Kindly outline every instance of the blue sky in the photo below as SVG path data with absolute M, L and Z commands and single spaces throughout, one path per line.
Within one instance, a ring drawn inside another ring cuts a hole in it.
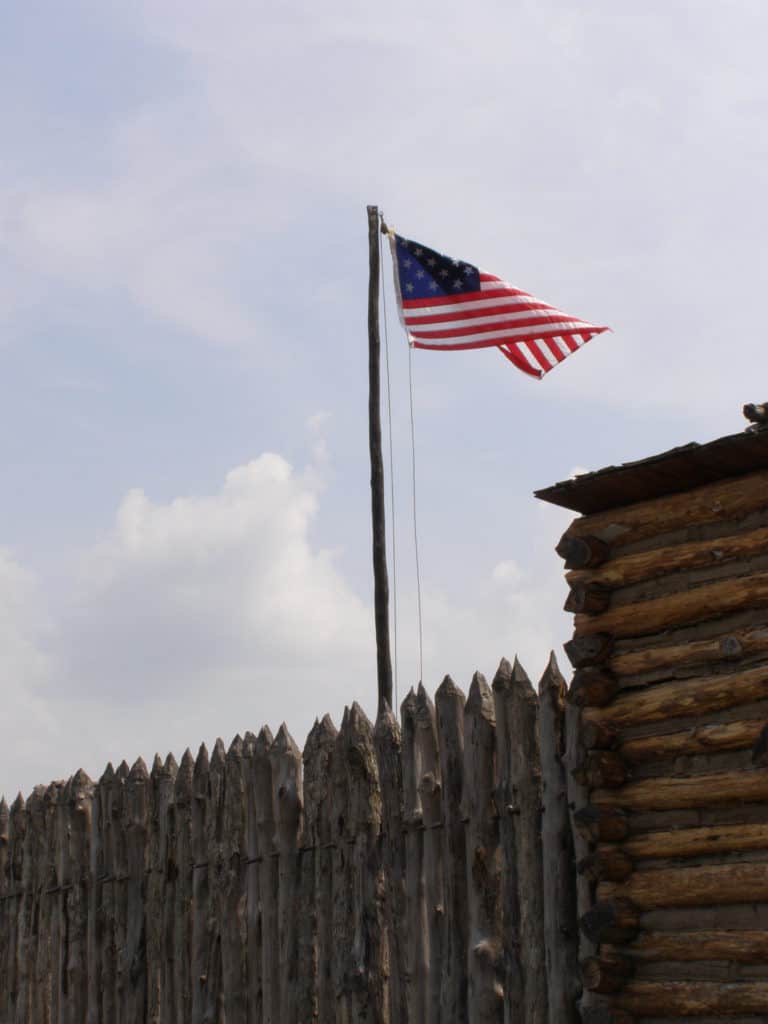
M 760 400 L 768 209 L 764 200 L 768 91 L 762 48 L 768 17 L 761 3 L 646 3 L 483 2 L 466 9 L 398 1 L 378 10 L 336 0 L 320 5 L 152 1 L 127 3 L 15 4 L 3 14 L 0 36 L 0 456 L 4 470 L 0 508 L 0 667 L 6 691 L 0 714 L 0 792 L 13 793 L 82 767 L 96 776 L 107 761 L 184 747 L 286 720 L 301 744 L 313 718 L 355 699 L 375 705 L 367 448 L 366 203 L 378 203 L 402 233 L 488 269 L 572 313 L 614 327 L 540 383 L 524 378 L 495 352 L 414 353 L 420 524 L 425 620 L 425 684 L 433 689 L 447 671 L 461 684 L 518 652 L 534 677 L 570 632 L 560 565 L 552 549 L 570 516 L 535 502 L 532 491 L 583 468 L 596 468 L 742 429 L 742 402 Z M 413 556 L 410 535 L 407 352 L 389 291 L 389 313 L 397 496 L 400 698 L 417 677 Z

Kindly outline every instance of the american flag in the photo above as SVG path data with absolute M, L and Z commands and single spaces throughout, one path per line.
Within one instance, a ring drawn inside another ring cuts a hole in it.
M 421 244 L 389 232 L 395 270 L 395 282 L 401 316 L 411 344 L 418 348 L 448 350 L 497 347 L 518 369 L 539 379 L 596 335 L 608 329 L 574 318 L 468 263 L 445 256 Z

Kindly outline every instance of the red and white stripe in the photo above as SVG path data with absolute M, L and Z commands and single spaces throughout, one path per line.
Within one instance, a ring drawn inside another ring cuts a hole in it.
M 402 299 L 402 314 L 411 343 L 417 348 L 458 350 L 496 346 L 521 370 L 539 378 L 596 335 L 607 330 L 570 316 L 489 274 L 480 272 L 480 291 L 418 299 Z

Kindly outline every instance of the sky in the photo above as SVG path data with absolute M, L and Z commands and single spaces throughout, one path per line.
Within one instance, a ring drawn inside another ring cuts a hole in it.
M 535 500 L 533 491 L 569 476 L 742 430 L 741 404 L 764 399 L 765 336 L 758 317 L 768 279 L 766 8 L 760 0 L 624 3 L 607 0 L 479 0 L 467 6 L 395 0 L 380 8 L 339 0 L 316 3 L 177 0 L 31 0 L 5 8 L 0 35 L 0 597 L 0 793 L 11 796 L 83 768 L 96 779 L 107 763 L 175 752 L 284 721 L 301 745 L 315 718 L 357 700 L 373 715 L 376 687 L 373 625 L 367 415 L 367 203 L 377 203 L 400 233 L 484 268 L 572 314 L 613 327 L 539 382 L 523 376 L 496 351 L 412 353 L 425 685 L 432 692 L 446 673 L 466 689 L 475 668 L 491 677 L 501 657 L 518 655 L 534 682 L 570 634 L 561 564 L 553 549 L 573 515 Z M 419 680 L 407 345 L 396 315 L 387 261 L 384 319 L 392 405 L 394 519 L 398 699 Z

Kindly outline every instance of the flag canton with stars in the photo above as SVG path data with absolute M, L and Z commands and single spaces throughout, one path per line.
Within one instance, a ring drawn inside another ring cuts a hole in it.
M 420 299 L 478 291 L 480 287 L 480 273 L 478 268 L 468 263 L 450 258 L 411 240 L 396 236 L 396 243 L 395 247 L 400 290 L 403 299 Z

